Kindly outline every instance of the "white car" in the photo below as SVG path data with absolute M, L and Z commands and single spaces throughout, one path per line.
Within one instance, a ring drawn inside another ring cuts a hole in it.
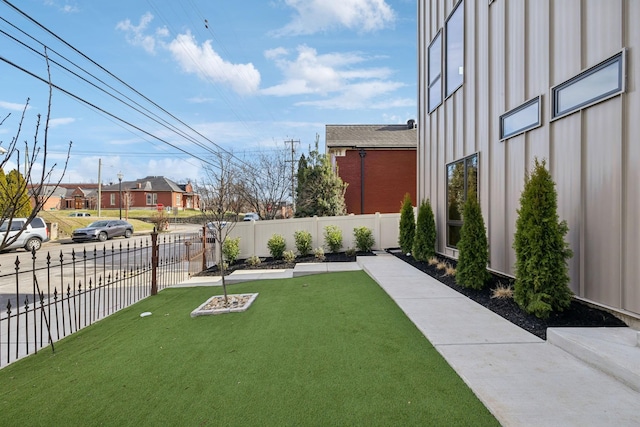
M 260 220 L 260 218 L 258 214 L 254 212 L 250 212 L 252 213 L 245 213 L 243 217 L 243 221 L 252 221 L 252 220 L 256 221 Z
M 44 220 L 39 217 L 34 217 L 30 223 L 25 226 L 28 218 L 14 218 L 10 222 L 8 218 L 0 226 L 0 241 L 10 242 L 13 237 L 20 234 L 15 240 L 2 250 L 23 248 L 27 251 L 39 250 L 43 242 L 49 241 L 50 237 L 48 228 Z M 24 231 L 20 232 L 24 227 Z

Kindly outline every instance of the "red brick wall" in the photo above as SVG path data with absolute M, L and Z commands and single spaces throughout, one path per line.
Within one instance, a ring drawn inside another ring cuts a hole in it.
M 365 150 L 366 154 L 364 161 L 364 210 L 361 212 L 361 161 L 359 150 L 354 150 L 347 150 L 346 156 L 335 158 L 339 174 L 343 181 L 349 184 L 346 191 L 345 198 L 348 213 L 391 213 L 399 212 L 404 195 L 408 192 L 414 202 L 416 198 L 416 150 Z

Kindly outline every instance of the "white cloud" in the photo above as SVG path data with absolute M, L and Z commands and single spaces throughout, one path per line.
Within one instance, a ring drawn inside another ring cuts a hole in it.
M 0 101 L 0 108 L 16 111 L 21 111 L 23 110 L 25 105 L 24 104 L 20 104 L 3 101 Z M 28 105 L 27 110 L 31 108 L 32 107 Z
M 259 73 L 252 63 L 242 64 L 234 64 L 221 57 L 213 48 L 210 39 L 200 45 L 189 31 L 178 35 L 172 41 L 164 42 L 171 35 L 166 27 L 160 27 L 151 32 L 150 25 L 154 18 L 152 14 L 148 12 L 141 17 L 138 25 L 133 25 L 129 19 L 119 22 L 115 28 L 124 32 L 129 43 L 135 46 L 139 46 L 149 53 L 154 54 L 160 49 L 165 49 L 170 52 L 173 58 L 184 72 L 197 75 L 202 80 L 230 86 L 236 93 L 244 95 L 253 93 L 258 90 L 261 78 Z
M 60 5 L 58 2 L 51 0 L 45 0 L 45 5 L 54 7 L 63 12 L 64 13 L 72 13 L 79 12 L 79 8 L 74 4 L 70 4 L 66 1 L 64 5 Z
M 75 122 L 76 118 L 58 118 L 56 119 L 50 119 L 49 122 L 49 127 L 51 128 L 63 125 L 66 125 Z
M 244 64 L 234 64 L 224 60 L 212 47 L 211 41 L 207 40 L 202 45 L 198 45 L 191 32 L 179 35 L 167 45 L 174 58 L 185 72 L 195 74 L 203 80 L 229 85 L 236 92 L 240 94 L 251 94 L 258 90 L 260 83 L 260 74 L 252 63 Z
M 383 0 L 284 0 L 286 4 L 297 11 L 292 21 L 284 27 L 274 32 L 276 36 L 310 34 L 335 28 L 343 27 L 361 32 L 367 32 L 379 30 L 393 24 L 396 17 L 392 8 Z

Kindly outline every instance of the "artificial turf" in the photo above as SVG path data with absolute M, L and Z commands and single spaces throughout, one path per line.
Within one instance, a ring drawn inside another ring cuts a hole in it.
M 55 354 L 49 348 L 0 370 L 0 423 L 4 425 L 127 426 L 148 426 L 261 425 L 267 426 L 386 425 L 499 425 L 495 419 L 427 340 L 376 283 L 363 272 L 345 272 L 278 280 L 266 280 L 230 286 L 229 293 L 259 292 L 259 296 L 247 312 L 190 318 L 190 312 L 221 289 L 208 287 L 166 289 L 55 344 Z M 148 310 L 152 316 L 139 317 Z

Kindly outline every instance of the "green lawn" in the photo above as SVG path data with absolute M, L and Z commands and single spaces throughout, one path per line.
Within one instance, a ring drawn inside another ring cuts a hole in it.
M 55 355 L 49 348 L 0 370 L 0 425 L 202 426 L 207 425 L 278 426 L 405 425 L 499 425 L 495 419 L 382 289 L 362 271 L 245 283 L 229 287 L 230 293 L 260 292 L 259 296 L 248 312 L 191 318 L 190 312 L 212 295 L 221 293 L 219 288 L 170 288 L 55 344 Z M 148 317 L 138 317 L 145 310 L 154 313 Z

